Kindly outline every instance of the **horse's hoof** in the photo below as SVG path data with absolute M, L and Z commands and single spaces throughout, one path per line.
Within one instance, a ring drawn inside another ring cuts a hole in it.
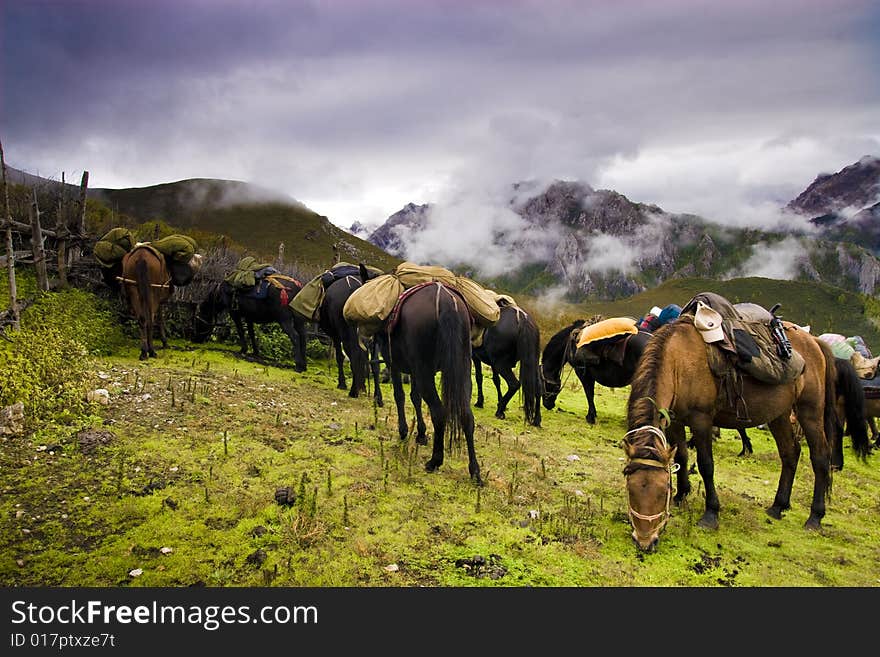
M 805 523 L 804 528 L 808 530 L 817 530 L 821 529 L 821 522 L 820 518 L 811 515 Z
M 506 419 L 505 413 L 502 411 L 498 411 L 495 413 L 495 417 L 499 419 Z
M 150 351 L 149 353 L 149 357 L 153 358 L 157 358 L 158 356 L 156 352 L 154 351 Z
M 343 390 L 347 390 L 348 388 L 346 384 L 344 383 L 338 383 L 337 385 L 337 389 Z
M 351 398 L 358 398 L 359 396 L 359 392 L 357 391 L 349 391 L 348 396 Z
M 422 435 L 424 436 L 417 436 L 416 441 L 417 444 L 422 445 L 427 445 L 428 443 L 427 435 Z
M 442 462 L 435 462 L 434 459 L 430 459 L 425 463 L 425 468 L 427 472 L 434 472 L 438 469 Z
M 775 505 L 770 507 L 766 511 L 767 515 L 777 520 L 781 520 L 783 516 L 782 509 Z
M 142 352 L 139 357 L 139 360 L 147 360 L 148 357 L 147 354 Z
M 382 400 L 377 400 L 376 402 L 376 406 L 380 408 L 384 407 L 384 404 Z
M 586 420 L 588 424 L 593 425 L 596 423 L 596 417 L 594 416 L 588 416 L 587 415 Z
M 704 514 L 697 523 L 698 526 L 707 529 L 714 530 L 718 529 L 719 525 L 718 518 L 713 514 Z

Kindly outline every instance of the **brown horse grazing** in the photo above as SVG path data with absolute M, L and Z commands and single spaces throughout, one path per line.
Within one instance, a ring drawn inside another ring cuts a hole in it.
M 805 360 L 805 369 L 792 384 L 768 385 L 742 373 L 742 396 L 748 410 L 749 420 L 741 421 L 727 400 L 720 383 L 709 368 L 705 344 L 691 320 L 680 319 L 659 329 L 647 346 L 633 379 L 628 403 L 627 430 L 623 444 L 628 461 L 624 469 L 633 539 L 641 550 L 654 550 L 669 517 L 670 501 L 680 504 L 691 490 L 688 475 L 685 427 L 689 427 L 696 443 L 697 463 L 705 488 L 705 510 L 697 525 L 712 529 L 717 528 L 720 505 L 714 482 L 712 426 L 739 429 L 767 423 L 775 440 L 782 464 L 775 500 L 766 513 L 779 520 L 783 511 L 789 509 L 792 487 L 800 453 L 800 442 L 793 437 L 791 414 L 793 410 L 808 444 L 814 475 L 814 488 L 810 515 L 804 527 L 817 530 L 825 513 L 825 501 L 831 487 L 832 441 L 838 426 L 835 404 L 837 374 L 832 349 L 796 325 L 783 321 L 791 345 Z M 867 456 L 868 444 L 853 444 L 859 458 Z M 672 472 L 677 472 L 676 495 L 672 497 Z
M 383 329 L 376 336 L 383 358 L 390 371 L 397 411 L 400 439 L 406 439 L 408 435 L 402 374 L 410 374 L 411 400 L 415 410 L 418 428 L 417 443 L 427 444 L 426 427 L 422 416 L 421 403 L 423 398 L 429 408 L 434 430 L 432 455 L 425 465 L 426 471 L 433 472 L 444 462 L 444 434 L 454 441 L 463 433 L 467 442 L 469 476 L 478 484 L 482 483 L 474 446 L 474 418 L 470 403 L 472 393 L 471 370 L 471 315 L 464 298 L 456 291 L 436 281 L 411 288 L 402 295 L 397 307 Z M 441 396 L 436 392 L 435 377 L 438 371 L 441 375 Z
M 145 245 L 136 245 L 132 250 L 124 255 L 122 261 L 122 280 L 124 293 L 133 314 L 138 322 L 141 341 L 140 360 L 157 356 L 153 346 L 153 336 L 154 326 L 158 326 L 163 348 L 167 348 L 167 341 L 162 310 L 162 306 L 170 297 L 173 291 L 171 279 L 164 257 L 152 247 Z

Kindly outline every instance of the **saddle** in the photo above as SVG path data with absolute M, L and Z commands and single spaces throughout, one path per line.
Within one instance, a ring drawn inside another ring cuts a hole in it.
M 288 295 L 288 290 L 291 285 L 284 285 L 285 282 L 300 287 L 303 285 L 296 279 L 289 276 L 277 273 L 270 273 L 269 275 L 259 278 L 252 288 L 238 291 L 241 296 L 259 300 L 266 298 L 270 286 L 280 289 L 280 300 L 282 306 L 287 306 L 292 298 Z
M 640 331 L 636 326 L 636 320 L 628 317 L 614 317 L 587 324 L 577 332 L 574 341 L 577 358 L 594 365 L 603 359 L 622 365 L 628 340 Z
M 774 314 L 758 305 L 749 303 L 733 305 L 722 296 L 711 292 L 704 292 L 693 297 L 682 310 L 678 320 L 692 323 L 700 331 L 705 341 L 709 366 L 714 376 L 721 380 L 731 407 L 736 409 L 738 419 L 748 420 L 748 414 L 742 394 L 742 374 L 746 374 L 764 383 L 778 385 L 794 382 L 803 372 L 805 367 L 804 358 L 786 342 L 782 345 L 774 330 L 774 325 L 785 331 L 799 330 L 797 326 L 783 326 Z
M 385 325 L 384 329 L 389 335 L 393 330 L 399 321 L 402 307 L 406 300 L 416 291 L 425 287 L 432 286 L 436 286 L 441 290 L 454 295 L 468 310 L 472 329 L 474 325 L 474 320 L 471 312 L 462 294 L 454 288 L 436 281 L 427 281 L 405 289 L 399 296 L 391 312 L 385 321 Z

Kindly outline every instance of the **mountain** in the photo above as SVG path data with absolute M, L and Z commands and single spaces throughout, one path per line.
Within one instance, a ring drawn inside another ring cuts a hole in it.
M 812 217 L 846 212 L 847 208 L 856 211 L 880 202 L 880 159 L 874 156 L 864 156 L 859 161 L 832 174 L 822 173 L 799 195 L 786 205 L 789 210 Z
M 696 277 L 726 279 L 751 275 L 826 283 L 859 293 L 873 294 L 880 283 L 880 260 L 857 244 L 829 240 L 816 240 L 814 236 L 721 226 L 696 215 L 667 213 L 655 204 L 636 203 L 614 190 L 597 190 L 582 181 L 556 181 L 543 188 L 533 183 L 518 183 L 511 187 L 509 209 L 517 220 L 505 219 L 487 242 L 474 245 L 458 244 L 455 253 L 441 251 L 444 216 L 434 219 L 435 207 L 409 203 L 369 236 L 368 241 L 402 258 L 442 252 L 446 265 L 479 272 L 494 250 L 503 252 L 507 266 L 503 273 L 477 274 L 483 282 L 501 289 L 535 294 L 542 290 L 561 290 L 568 299 L 608 300 L 626 297 L 646 291 L 670 279 Z M 428 250 L 420 239 L 431 241 Z
M 820 234 L 826 239 L 844 242 L 850 242 L 863 246 L 875 255 L 880 255 L 880 158 L 873 156 L 864 156 L 858 161 L 832 174 L 821 174 L 797 197 L 787 204 L 786 210 L 806 217 L 820 229 Z
M 88 188 L 87 193 L 95 229 L 101 232 L 122 223 L 132 228 L 134 224 L 161 221 L 177 230 L 198 235 L 224 236 L 258 258 L 273 262 L 283 242 L 285 260 L 304 274 L 321 271 L 334 263 L 337 256 L 344 261 L 364 262 L 383 269 L 391 269 L 401 261 L 379 248 L 347 232 L 295 199 L 276 191 L 241 181 L 197 178 L 139 188 Z M 8 180 L 12 183 L 37 188 L 45 198 L 40 207 L 54 208 L 56 204 L 51 195 L 63 192 L 73 199 L 79 192 L 79 184 L 63 183 L 7 167 Z

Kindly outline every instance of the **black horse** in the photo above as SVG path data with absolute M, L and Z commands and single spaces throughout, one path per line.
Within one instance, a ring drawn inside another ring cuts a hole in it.
M 420 444 L 427 444 L 426 428 L 421 408 L 423 398 L 429 408 L 434 430 L 432 455 L 424 467 L 430 472 L 437 470 L 444 460 L 444 435 L 448 436 L 451 442 L 465 436 L 468 454 L 469 476 L 478 484 L 482 483 L 474 446 L 474 418 L 470 405 L 472 391 L 471 374 L 471 323 L 470 312 L 464 298 L 456 291 L 438 282 L 432 282 L 411 288 L 402 295 L 397 307 L 376 336 L 384 360 L 389 368 L 397 410 L 400 439 L 406 439 L 408 435 L 402 374 L 409 373 L 411 383 L 411 400 L 415 409 L 418 431 L 416 440 Z M 436 391 L 435 378 L 437 372 L 441 373 L 441 395 Z
M 556 399 L 561 389 L 561 374 L 565 364 L 570 365 L 580 379 L 588 404 L 587 423 L 594 424 L 596 420 L 596 410 L 594 402 L 594 388 L 596 383 L 612 388 L 618 388 L 630 385 L 638 362 L 653 333 L 641 330 L 624 338 L 626 342 L 623 351 L 615 352 L 622 355 L 622 361 L 618 358 L 610 358 L 600 350 L 594 350 L 592 360 L 585 359 L 582 353 L 578 353 L 577 338 L 587 321 L 580 318 L 551 337 L 544 349 L 541 360 L 542 375 L 544 382 L 543 404 L 548 409 L 554 408 Z M 737 429 L 743 446 L 738 456 L 745 456 L 753 453 L 752 442 L 744 429 Z M 715 427 L 716 437 L 721 434 Z M 599 358 L 594 357 L 598 351 Z
M 541 402 L 542 384 L 539 366 L 540 350 L 540 336 L 539 329 L 533 318 L 517 306 L 507 305 L 502 307 L 498 322 L 485 330 L 481 346 L 472 348 L 472 359 L 474 364 L 477 389 L 476 407 L 482 408 L 484 404 L 482 362 L 488 364 L 492 370 L 492 376 L 498 398 L 496 417 L 503 419 L 509 401 L 521 387 L 523 392 L 523 406 L 526 422 L 539 428 L 541 424 Z M 501 386 L 501 376 L 507 382 L 507 392 L 502 395 Z M 518 361 L 520 365 L 519 380 L 513 370 Z
M 562 387 L 561 375 L 565 364 L 570 365 L 580 380 L 587 400 L 588 410 L 586 421 L 590 424 L 595 424 L 597 415 L 594 400 L 594 388 L 596 383 L 613 388 L 620 388 L 630 384 L 638 362 L 652 334 L 644 331 L 621 337 L 620 341 L 626 340 L 622 346 L 615 340 L 616 345 L 623 348 L 613 356 L 601 350 L 594 351 L 595 357 L 587 359 L 577 352 L 577 336 L 587 321 L 580 319 L 560 330 L 550 338 L 542 353 L 541 360 L 541 371 L 544 385 L 543 404 L 548 410 L 553 409 Z
M 193 342 L 200 343 L 208 339 L 224 312 L 228 312 L 236 327 L 242 355 L 248 353 L 248 344 L 245 338 L 244 324 L 247 323 L 247 330 L 254 356 L 259 357 L 259 349 L 254 330 L 254 324 L 279 323 L 293 345 L 295 371 L 302 372 L 306 370 L 306 329 L 305 320 L 291 309 L 287 303 L 302 289 L 302 284 L 290 277 L 276 274 L 254 287 L 254 291 L 237 289 L 225 281 L 217 284 L 200 304 L 196 313 Z M 254 294 L 258 289 L 262 290 L 260 294 Z
M 378 348 L 375 341 L 370 341 L 368 350 L 362 349 L 358 340 L 357 327 L 349 323 L 343 316 L 343 309 L 346 302 L 353 292 L 362 286 L 364 281 L 378 274 L 368 272 L 365 267 L 360 269 L 358 275 L 349 274 L 334 281 L 325 289 L 325 294 L 319 310 L 319 329 L 333 341 L 338 373 L 338 388 L 343 390 L 347 389 L 344 367 L 344 356 L 348 356 L 351 365 L 352 381 L 349 396 L 356 399 L 361 392 L 365 392 L 368 370 L 372 373 L 374 385 L 374 398 L 377 406 L 383 406 L 378 357 Z

